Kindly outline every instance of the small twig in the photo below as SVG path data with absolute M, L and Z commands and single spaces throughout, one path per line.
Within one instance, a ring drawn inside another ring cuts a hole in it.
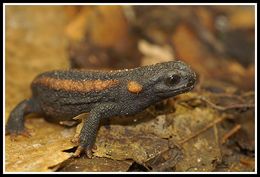
M 254 107 L 254 104 L 233 104 L 225 107 L 221 106 L 219 106 L 211 102 L 205 98 L 203 97 L 198 97 L 198 100 L 199 99 L 205 102 L 215 109 L 219 110 L 224 111 L 231 109 L 244 108 L 250 108 Z M 205 127 L 199 131 L 185 139 L 180 141 L 179 144 L 181 145 L 193 138 L 204 132 L 218 123 L 224 120 L 225 119 L 230 118 L 225 116 L 225 117 L 214 120 L 213 122 L 209 124 Z M 240 125 L 235 127 L 227 134 L 225 139 L 229 138 L 233 134 L 241 128 L 241 126 Z M 197 98 L 193 98 L 196 99 L 197 99 Z M 222 141 L 223 143 L 223 140 Z
M 236 95 L 235 95 L 228 93 L 217 93 L 213 96 L 219 97 L 232 98 L 234 98 L 242 102 L 245 100 L 240 96 Z
M 219 139 L 219 132 L 217 126 L 217 125 L 216 123 L 213 127 L 215 139 L 215 141 L 217 145 L 219 153 L 220 153 L 220 157 L 216 159 L 218 163 L 219 162 L 222 162 L 223 157 L 220 144 Z
M 217 119 L 213 121 L 213 122 L 209 124 L 205 127 L 199 131 L 192 135 L 187 138 L 186 138 L 183 140 L 179 142 L 179 144 L 183 144 L 192 139 L 200 134 L 204 132 L 218 123 L 226 119 L 228 117 L 224 117 Z
M 227 140 L 227 139 L 237 132 L 237 131 L 241 129 L 241 125 L 239 124 L 235 126 L 228 132 L 222 137 L 222 139 L 221 143 L 224 144 Z
M 199 97 L 195 97 L 184 100 L 180 100 L 176 101 L 180 104 L 183 102 L 189 102 L 187 101 L 197 100 L 197 99 L 205 102 L 210 106 L 215 109 L 222 111 L 224 111 L 232 109 L 250 108 L 254 108 L 255 106 L 254 104 L 250 103 L 245 103 L 233 104 L 226 106 L 221 106 L 217 105 L 214 103 L 210 101 L 204 97 L 202 96 L 197 96 Z M 224 94 L 222 95 L 220 94 L 221 97 L 225 97 L 224 96 L 228 97 L 232 97 L 234 96 L 230 95 L 226 95 Z M 242 98 L 239 98 L 239 96 L 235 96 L 233 97 L 238 99 L 241 101 L 242 101 Z
M 205 102 L 211 106 L 212 107 L 218 110 L 225 111 L 231 109 L 246 108 L 251 108 L 255 106 L 254 104 L 233 104 L 228 106 L 222 107 L 224 106 L 219 106 L 211 102 L 203 97 L 200 97 L 199 99 Z

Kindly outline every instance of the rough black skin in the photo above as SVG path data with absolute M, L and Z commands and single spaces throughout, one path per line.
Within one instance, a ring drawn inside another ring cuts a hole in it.
M 119 80 L 119 85 L 100 91 L 83 92 L 73 91 L 55 90 L 45 86 L 32 84 L 32 97 L 19 103 L 12 111 L 6 126 L 6 132 L 12 134 L 20 134 L 25 130 L 24 123 L 24 117 L 31 113 L 37 113 L 49 119 L 58 120 L 70 120 L 79 114 L 89 112 L 89 116 L 85 122 L 79 136 L 79 145 L 87 151 L 91 151 L 94 144 L 96 135 L 99 125 L 101 119 L 109 118 L 114 116 L 123 115 L 131 115 L 143 110 L 152 104 L 161 100 L 189 91 L 194 88 L 196 77 L 195 73 L 191 70 L 189 66 L 180 61 L 170 61 L 149 66 L 141 67 L 135 69 L 106 72 L 69 70 L 65 71 L 53 71 L 44 73 L 35 78 L 35 79 L 45 76 L 60 79 L 68 79 L 80 81 L 83 80 L 109 80 L 114 79 Z M 142 85 L 142 90 L 138 94 L 129 92 L 127 88 L 127 83 L 130 81 L 135 81 Z

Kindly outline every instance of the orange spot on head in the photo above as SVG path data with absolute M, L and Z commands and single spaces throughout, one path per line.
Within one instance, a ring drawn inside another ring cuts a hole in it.
M 129 92 L 139 94 L 137 93 L 141 92 L 142 88 L 142 85 L 135 81 L 129 81 L 127 87 Z

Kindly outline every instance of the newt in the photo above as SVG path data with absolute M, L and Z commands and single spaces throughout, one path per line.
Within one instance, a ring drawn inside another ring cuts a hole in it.
M 73 69 L 67 70 L 59 70 L 46 72 L 39 75 L 32 81 L 31 86 L 32 94 L 31 98 L 21 101 L 11 112 L 6 125 L 6 134 L 10 134 L 14 136 L 26 133 L 27 131 L 24 125 L 25 118 L 28 114 L 35 113 L 41 115 L 48 120 L 52 120 L 56 122 L 61 121 L 73 120 L 74 117 L 87 112 L 88 116 L 84 123 L 79 135 L 78 140 L 79 145 L 76 151 L 78 155 L 85 151 L 87 157 L 91 158 L 96 136 L 101 119 L 108 119 L 114 116 L 132 115 L 140 112 L 151 105 L 157 102 L 189 91 L 194 88 L 196 80 L 196 74 L 188 65 L 181 61 L 170 61 L 162 63 L 130 69 L 107 71 L 100 71 L 78 70 Z

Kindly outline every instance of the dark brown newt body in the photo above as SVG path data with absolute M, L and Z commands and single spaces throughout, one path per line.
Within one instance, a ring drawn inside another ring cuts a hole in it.
M 59 71 L 53 71 L 44 73 L 35 78 L 31 85 L 32 91 L 32 97 L 19 103 L 11 113 L 6 127 L 7 133 L 15 134 L 19 134 L 24 131 L 24 117 L 30 113 L 37 113 L 45 116 L 46 118 L 58 121 L 63 120 L 70 120 L 76 116 L 89 111 L 89 116 L 84 124 L 79 137 L 79 145 L 80 149 L 85 149 L 88 155 L 91 156 L 91 150 L 94 143 L 100 120 L 119 115 L 131 115 L 143 110 L 152 104 L 159 101 L 191 90 L 194 86 L 196 79 L 195 73 L 184 63 L 179 61 L 172 61 L 154 65 L 125 70 L 107 72 L 75 70 Z

